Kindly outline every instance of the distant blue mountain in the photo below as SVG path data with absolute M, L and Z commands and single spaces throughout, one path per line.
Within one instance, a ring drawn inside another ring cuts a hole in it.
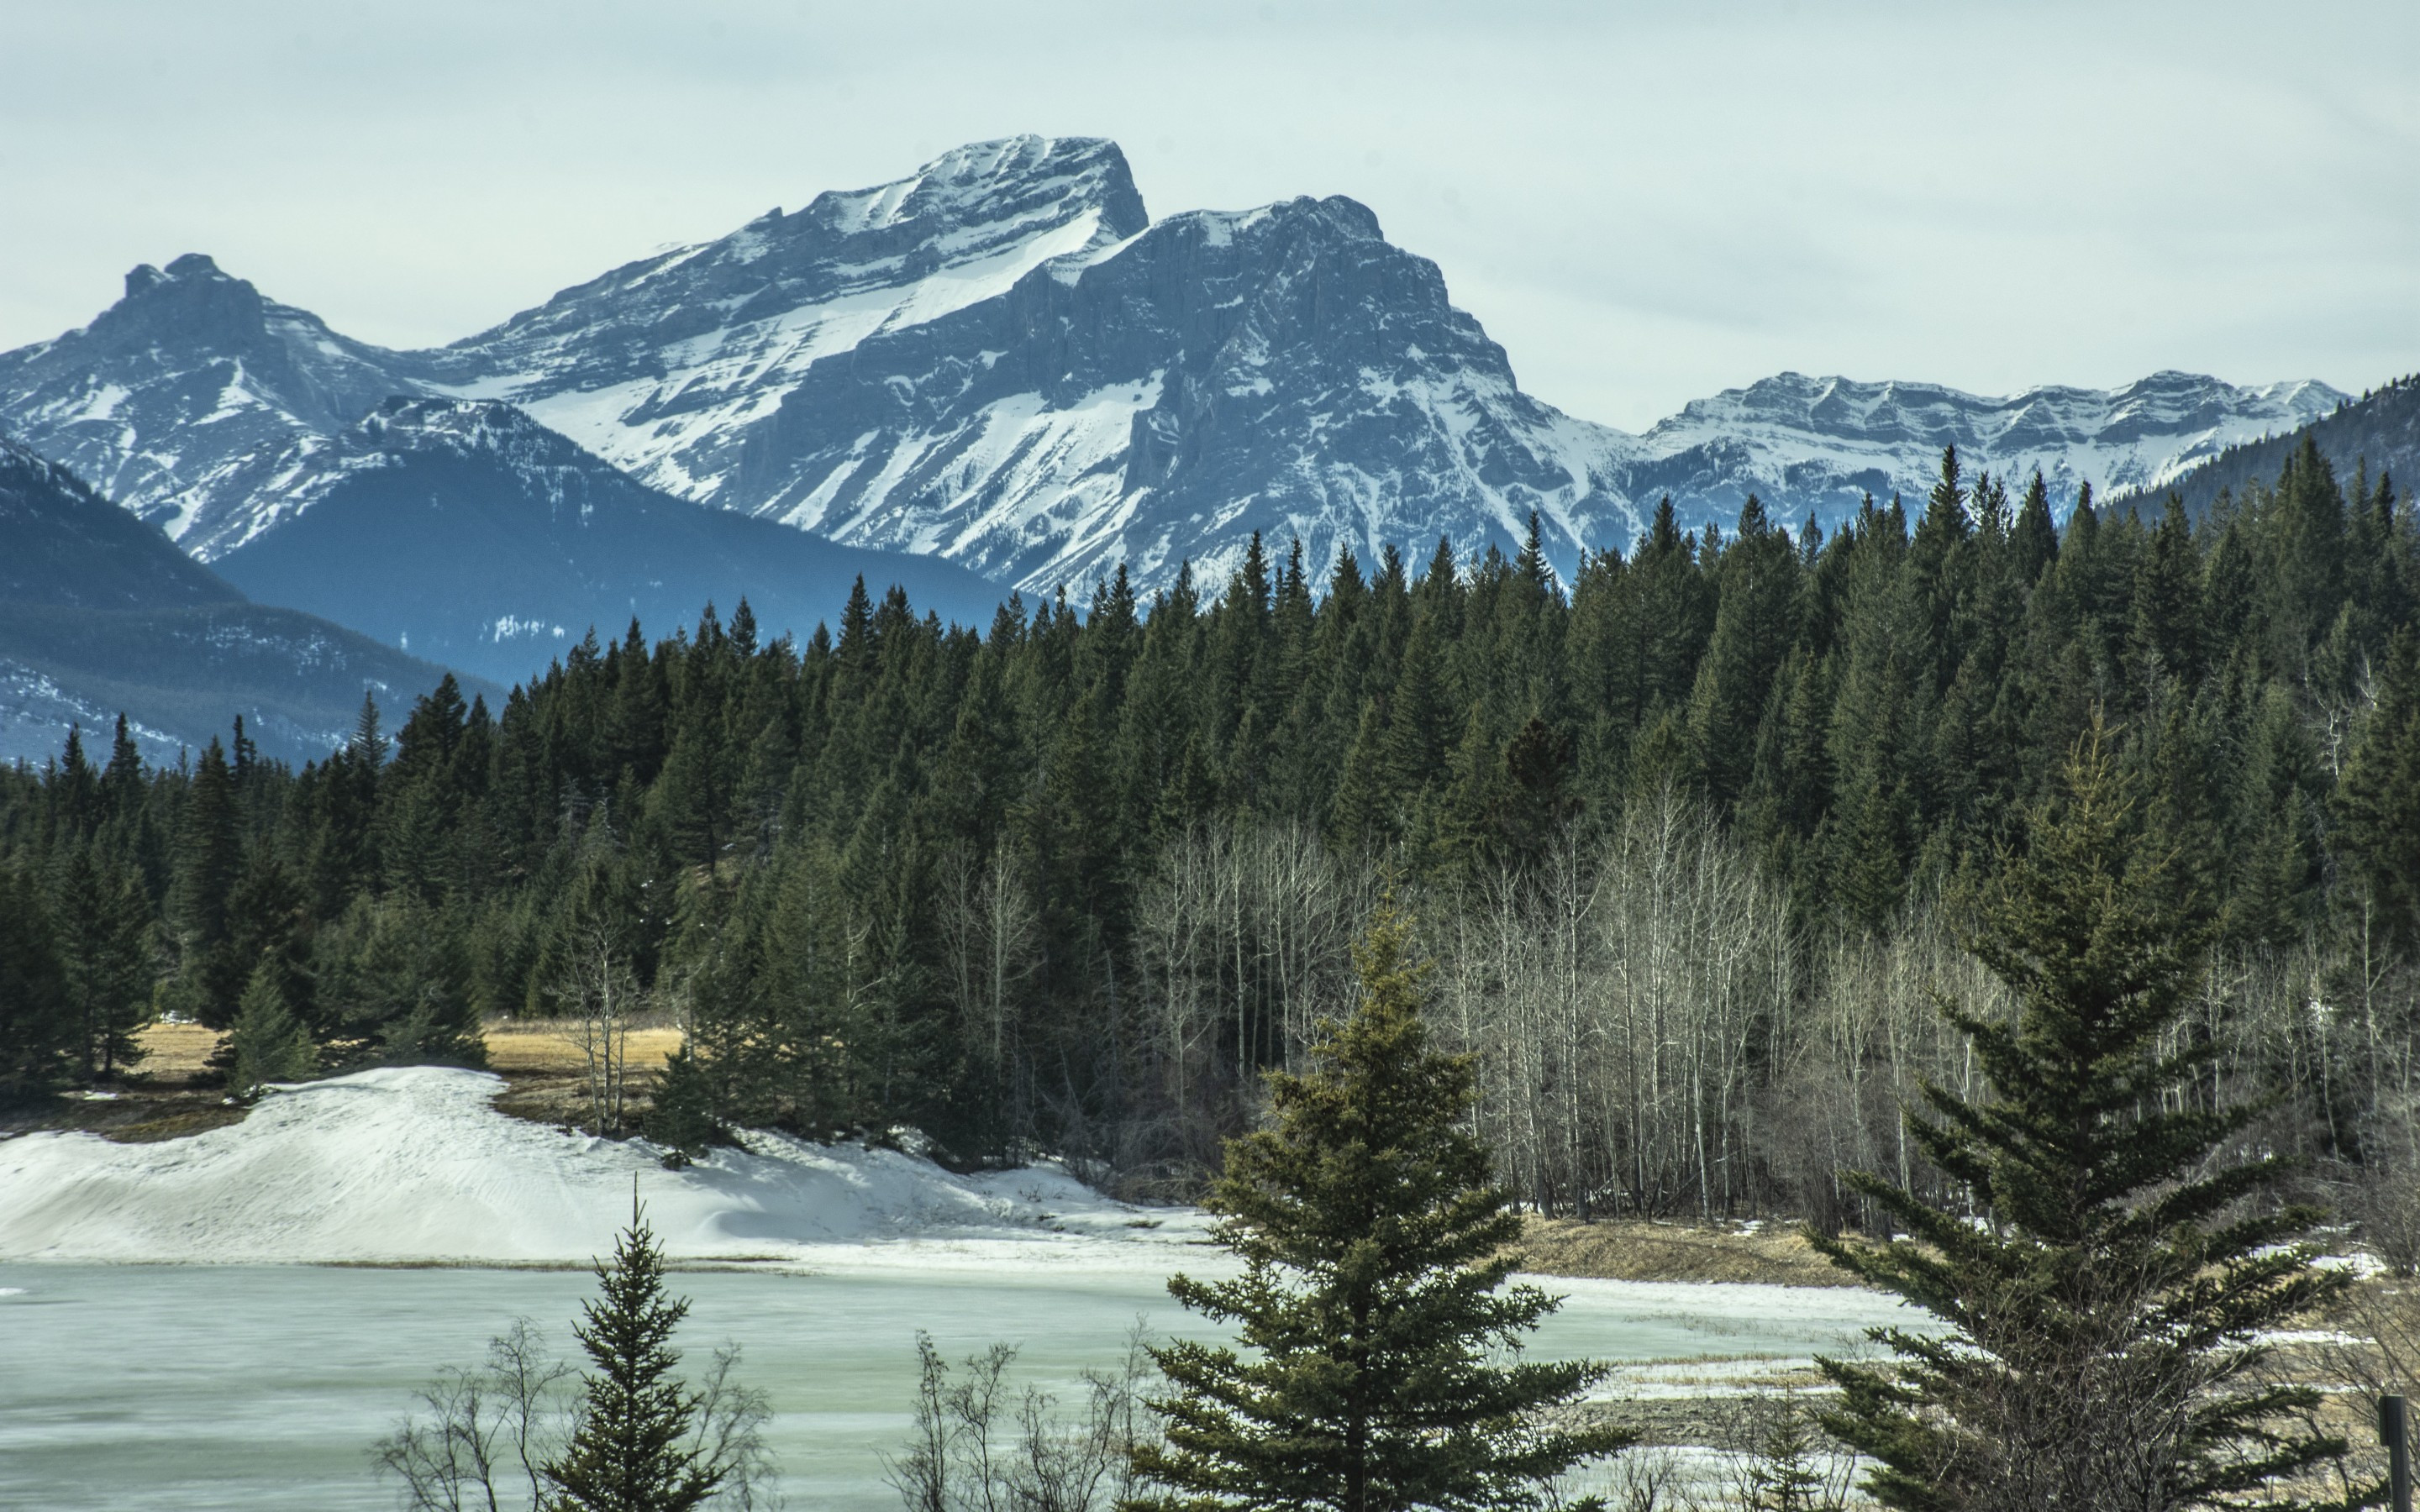
M 905 588 L 917 610 L 987 627 L 1004 593 L 996 585 L 941 559 L 854 549 L 767 521 L 683 502 L 644 486 L 505 403 L 400 397 L 381 404 L 332 444 L 296 450 L 274 504 L 214 559 L 215 569 L 251 596 L 334 618 L 389 643 L 505 683 L 529 679 L 593 628 L 615 638 L 633 616 L 652 634 L 696 622 L 709 602 L 726 618 L 744 595 L 766 639 L 786 631 L 805 640 L 818 623 L 835 618 L 859 576 L 877 598 L 894 583 Z
M 393 712 L 437 686 L 446 670 L 309 614 L 250 603 L 233 586 L 180 552 L 163 534 L 91 491 L 65 469 L 0 440 L 0 759 L 40 762 L 57 754 L 70 727 L 82 726 L 92 759 L 104 760 L 118 714 L 149 759 L 162 762 L 229 732 L 238 714 L 262 750 L 293 761 L 323 758 L 351 733 L 365 692 Z M 465 696 L 500 696 L 500 688 L 470 678 Z

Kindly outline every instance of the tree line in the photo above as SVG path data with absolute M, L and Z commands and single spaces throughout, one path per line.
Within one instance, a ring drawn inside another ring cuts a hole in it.
M 2096 719 L 2148 795 L 2147 821 L 2208 953 L 2191 1031 L 2218 1046 L 2195 1095 L 2284 1094 L 2257 1134 L 2344 1173 L 2413 1166 L 2411 963 L 2420 929 L 2420 536 L 2392 479 L 2340 476 L 2307 444 L 2278 474 L 2192 520 L 2174 503 L 2150 517 L 1963 471 L 1952 451 L 1922 503 L 1872 502 L 1833 532 L 1785 530 L 1750 498 L 1731 532 L 1682 532 L 1664 506 L 1628 551 L 1588 555 L 1565 582 L 1540 552 L 1342 557 L 1324 584 L 1255 543 L 1227 581 L 1138 596 L 1124 576 L 963 628 L 862 592 L 804 642 L 762 637 L 745 603 L 662 640 L 589 638 L 495 710 L 441 685 L 388 733 L 372 705 L 346 748 L 297 770 L 260 758 L 239 729 L 174 769 L 146 768 L 130 742 L 0 774 L 0 963 L 7 1077 L 20 1090 L 113 1073 L 154 1012 L 229 1029 L 238 1082 L 401 1058 L 475 1062 L 483 1017 L 560 1011 L 601 974 L 690 1026 L 649 1115 L 659 1139 L 694 1148 L 733 1124 L 830 1134 L 914 1124 L 970 1161 L 1051 1147 L 1138 1192 L 1191 1190 L 1353 986 L 1348 948 L 1390 884 L 1439 966 L 1439 1032 L 1481 1055 L 1475 1119 L 1518 1196 L 1554 1211 L 1870 1213 L 1843 1169 L 1937 1181 L 1896 1112 L 1920 1080 L 1978 1076 L 1930 1007 L 1939 989 L 1989 993 L 1960 923 L 2022 841 L 2014 824 Z

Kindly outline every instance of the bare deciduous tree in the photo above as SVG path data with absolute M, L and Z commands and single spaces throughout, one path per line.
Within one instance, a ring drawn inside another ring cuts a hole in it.
M 420 1407 L 370 1450 L 375 1470 L 400 1482 L 407 1512 L 541 1512 L 549 1504 L 542 1467 L 559 1454 L 570 1437 L 577 1407 L 578 1371 L 548 1351 L 531 1322 L 524 1318 L 489 1342 L 486 1360 L 479 1366 L 448 1368 L 418 1395 Z M 740 1351 L 729 1344 L 718 1350 L 695 1390 L 698 1405 L 690 1443 L 702 1468 L 720 1477 L 720 1489 L 706 1504 L 719 1512 L 755 1512 L 779 1506 L 774 1468 L 762 1433 L 771 1412 L 763 1394 L 734 1381 Z
M 616 933 L 601 923 L 589 923 L 578 928 L 566 952 L 563 970 L 551 991 L 566 1022 L 561 1036 L 580 1053 L 583 1061 L 591 1134 L 612 1137 L 623 1132 L 628 1100 L 628 1045 L 632 1017 L 643 1010 L 643 995 Z
M 886 1474 L 909 1512 L 1101 1512 L 1120 1504 L 1136 1489 L 1130 1451 L 1152 1425 L 1140 1394 L 1152 1365 L 1139 1320 L 1117 1368 L 1082 1374 L 1083 1400 L 1072 1415 L 1060 1414 L 1056 1397 L 1033 1385 L 1013 1393 L 1006 1377 L 1018 1350 L 1000 1343 L 954 1366 L 943 1359 L 928 1335 L 919 1333 L 920 1379 L 911 1439 L 897 1456 L 885 1456 Z

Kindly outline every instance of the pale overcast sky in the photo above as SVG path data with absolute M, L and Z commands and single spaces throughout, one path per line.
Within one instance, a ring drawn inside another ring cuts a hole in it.
M 397 347 L 442 343 L 659 245 L 718 236 L 771 207 L 898 177 L 950 145 L 1024 131 L 1109 136 L 1124 144 L 1153 214 L 1342 193 L 1372 206 L 1393 241 L 1438 261 L 1453 296 L 1507 347 L 1526 388 L 1575 413 L 1638 430 L 1691 398 L 1781 370 L 1937 380 L 1993 393 L 2049 381 L 2111 385 L 2168 366 L 2249 382 L 2314 376 L 2352 391 L 2420 367 L 2420 2 L 2391 0 L 2287 6 L 2070 4 L 1340 4 L 686 3 L 265 0 L 0 0 L 0 349 L 78 326 L 116 296 L 126 269 L 195 250 L 355 337 Z

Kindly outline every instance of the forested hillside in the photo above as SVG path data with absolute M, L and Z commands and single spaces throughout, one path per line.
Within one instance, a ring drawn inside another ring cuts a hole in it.
M 2281 1094 L 2254 1136 L 2349 1181 L 2412 1165 L 2412 952 L 2420 942 L 2420 532 L 2383 483 L 2351 491 L 2309 447 L 2195 526 L 2176 508 L 2149 522 L 1944 467 L 1928 501 L 1872 503 L 1845 530 L 1791 537 L 1752 501 L 1730 533 L 1682 534 L 1666 510 L 1634 553 L 1592 555 L 1566 586 L 1538 554 L 1342 563 L 1326 583 L 1257 547 L 1234 577 L 1138 602 L 1120 575 L 1080 604 L 1012 605 L 981 635 L 859 594 L 809 643 L 762 642 L 744 606 L 659 640 L 593 638 L 499 709 L 440 691 L 301 771 L 215 745 L 186 770 L 146 770 L 131 748 L 0 775 L 0 1032 L 20 1088 L 96 1074 L 154 1006 L 258 1035 L 303 1032 L 318 1065 L 474 1055 L 481 1014 L 557 1012 L 613 991 L 688 1015 L 693 1036 L 657 1100 L 655 1132 L 693 1144 L 721 1123 L 823 1133 L 915 1125 L 970 1161 L 1049 1147 L 1133 1191 L 1187 1191 L 1254 1110 L 1258 1069 L 1284 1062 L 1350 988 L 1346 945 L 1391 887 L 1438 964 L 1443 1035 L 1481 1053 L 1480 1124 L 1519 1196 L 1552 1211 L 1858 1213 L 1833 1174 L 1845 1165 L 1925 1184 L 1897 1112 L 1924 1076 L 1961 1086 L 1976 1074 L 1928 991 L 1993 999 L 1958 931 L 1975 885 L 2003 864 L 2015 808 L 2042 795 L 2078 734 L 2104 720 L 2136 787 L 2135 823 L 2183 857 L 2181 888 L 2214 961 L 2194 1028 L 2225 1046 L 2199 1095 Z
M 2420 374 L 2396 379 L 2290 431 L 2233 445 L 2176 479 L 2173 489 L 2183 501 L 2188 516 L 2196 519 L 2219 502 L 2248 486 L 2265 486 L 2307 439 L 2332 465 L 2354 477 L 2356 489 L 2366 475 L 2420 474 Z M 2139 495 L 2129 494 L 2116 502 L 2158 504 L 2165 490 Z

